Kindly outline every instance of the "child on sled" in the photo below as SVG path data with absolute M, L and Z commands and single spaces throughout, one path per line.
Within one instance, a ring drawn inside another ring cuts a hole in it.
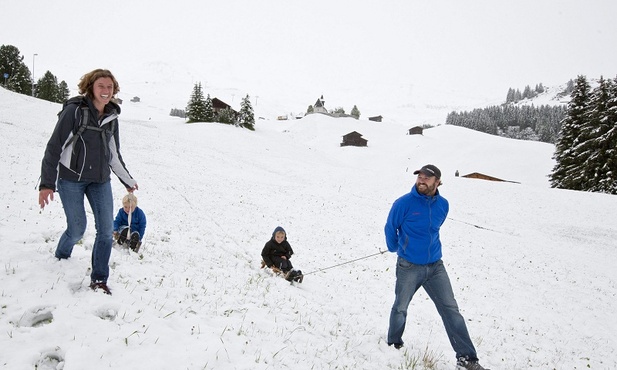
M 301 270 L 294 270 L 290 259 L 294 252 L 287 240 L 286 233 L 282 227 L 278 226 L 275 229 L 270 240 L 265 245 L 261 253 L 262 259 L 262 268 L 266 267 L 271 268 L 274 273 L 279 274 L 284 274 L 284 278 L 289 281 L 302 282 L 303 277 Z
M 144 213 L 137 205 L 137 198 L 133 193 L 128 193 L 122 200 L 123 206 L 118 212 L 113 224 L 113 235 L 118 244 L 129 247 L 133 251 L 138 252 L 141 245 L 141 241 L 144 235 L 146 227 L 146 217 Z

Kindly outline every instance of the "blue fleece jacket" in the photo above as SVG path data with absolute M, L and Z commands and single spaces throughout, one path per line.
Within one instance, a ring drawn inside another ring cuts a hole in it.
M 132 213 L 131 218 L 131 224 L 130 226 L 131 232 L 138 231 L 140 238 L 140 242 L 145 234 L 146 224 L 146 218 L 145 214 L 139 207 L 135 207 Z M 113 231 L 118 231 L 119 228 L 123 226 L 128 226 L 128 215 L 123 208 L 120 208 L 114 221 L 113 226 Z
M 448 201 L 437 192 L 434 196 L 429 196 L 418 193 L 415 184 L 409 193 L 404 195 L 395 201 L 389 213 L 385 227 L 386 244 L 390 252 L 396 252 L 399 256 L 412 263 L 423 265 L 438 261 L 442 256 L 441 244 L 439 236 L 439 230 L 446 218 L 449 210 Z

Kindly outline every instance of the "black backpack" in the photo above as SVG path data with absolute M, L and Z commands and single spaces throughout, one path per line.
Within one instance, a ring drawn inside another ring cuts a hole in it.
M 88 106 L 83 97 L 79 96 L 68 99 L 64 102 L 62 110 L 58 113 L 58 117 L 67 106 L 71 104 L 77 103 L 82 111 L 81 123 L 77 131 L 74 135 L 69 142 L 67 142 L 64 148 L 68 147 L 69 145 L 73 148 L 77 141 L 81 136 L 86 129 L 95 131 L 100 132 L 103 140 L 104 140 L 106 132 L 109 132 L 112 136 L 115 132 L 116 128 L 116 120 L 114 119 L 111 123 L 111 127 L 109 130 L 96 126 L 88 125 L 90 111 Z M 105 150 L 107 151 L 107 146 L 105 146 Z

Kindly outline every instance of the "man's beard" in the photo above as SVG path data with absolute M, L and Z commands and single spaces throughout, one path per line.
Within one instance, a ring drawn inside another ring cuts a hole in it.
M 436 183 L 431 186 L 427 185 L 429 184 L 421 183 L 423 184 L 417 184 L 416 187 L 419 193 L 423 194 L 424 195 L 432 195 L 435 193 L 436 187 Z

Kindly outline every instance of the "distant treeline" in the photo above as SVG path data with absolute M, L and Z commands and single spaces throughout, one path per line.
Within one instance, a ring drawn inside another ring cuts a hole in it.
M 554 106 L 542 105 L 538 107 L 532 106 L 518 106 L 508 104 L 499 106 L 492 106 L 481 109 L 476 109 L 470 112 L 451 112 L 446 119 L 446 124 L 460 126 L 495 135 L 518 139 L 540 141 L 550 143 L 555 143 L 560 129 L 560 122 L 564 117 L 567 109 L 562 106 Z
M 174 116 L 184 118 L 186 118 L 186 111 L 181 109 L 173 108 L 172 108 L 170 112 L 170 116 Z
M 542 83 L 535 85 L 535 89 L 532 90 L 528 84 L 524 89 L 522 94 L 519 89 L 514 90 L 516 89 L 510 88 L 508 91 L 506 98 L 506 103 L 515 103 L 522 100 L 527 99 L 533 98 L 545 91 L 544 87 L 543 87 Z

